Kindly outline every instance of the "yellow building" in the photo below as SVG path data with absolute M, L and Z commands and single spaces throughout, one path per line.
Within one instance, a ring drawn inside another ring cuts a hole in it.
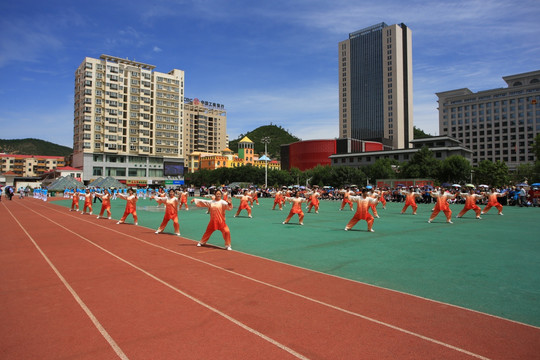
M 217 155 L 221 155 L 217 153 L 201 152 L 197 151 L 191 153 L 187 155 L 186 159 L 187 159 L 185 164 L 187 173 L 188 172 L 192 172 L 196 171 L 200 169 L 200 162 L 202 157 L 212 156 Z
M 254 162 L 254 143 L 246 136 L 238 142 L 238 157 L 244 160 L 245 164 L 253 164 Z
M 194 152 L 187 155 L 187 167 L 191 173 L 200 169 L 209 169 L 211 170 L 223 167 L 234 168 L 248 165 L 249 164 L 256 167 L 263 168 L 265 167 L 265 160 L 260 160 L 258 155 L 254 154 L 254 144 L 249 138 L 245 137 L 239 142 L 239 153 L 235 154 L 231 149 L 227 148 L 221 151 L 221 154 L 216 153 Z M 280 170 L 281 166 L 280 162 L 276 160 L 268 161 L 268 170 Z
M 0 173 L 5 173 L 11 171 L 18 176 L 29 177 L 33 177 L 41 175 L 56 168 L 65 166 L 65 161 L 63 156 L 51 156 L 29 155 L 5 154 L 0 154 Z
M 270 160 L 272 161 L 268 161 L 268 169 L 271 170 L 279 170 L 281 169 L 281 165 L 280 161 L 276 160 Z M 253 166 L 260 168 L 265 168 L 265 165 L 266 161 L 258 159 L 259 160 L 255 160 Z
M 200 157 L 199 166 L 200 169 L 214 170 L 215 169 L 225 167 L 229 167 L 228 164 L 228 158 L 222 155 L 212 155 L 210 156 L 206 156 Z

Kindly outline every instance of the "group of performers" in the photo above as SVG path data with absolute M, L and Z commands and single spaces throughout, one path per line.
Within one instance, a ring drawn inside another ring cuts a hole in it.
M 487 193 L 477 194 L 473 188 L 466 192 L 453 193 L 441 188 L 436 188 L 429 194 L 437 200 L 427 223 L 431 223 L 441 211 L 445 214 L 447 223 L 452 223 L 452 214 L 448 201 L 459 196 L 465 200 L 465 206 L 456 217 L 461 218 L 470 210 L 474 211 L 477 219 L 481 219 L 480 215 L 487 213 L 492 207 L 496 207 L 499 215 L 502 215 L 502 206 L 496 199 L 505 195 L 493 188 Z M 355 189 L 345 188 L 339 191 L 344 196 L 339 211 L 343 210 L 347 205 L 352 212 L 356 203 L 356 212 L 345 227 L 345 231 L 352 229 L 360 220 L 367 221 L 367 232 L 374 232 L 373 227 L 374 219 L 379 217 L 376 207 L 380 201 L 386 209 L 385 197 L 389 194 L 388 190 L 382 189 L 364 188 L 359 191 Z M 214 231 L 221 231 L 225 242 L 225 248 L 231 251 L 231 235 L 225 219 L 225 212 L 233 209 L 230 193 L 219 189 L 212 194 L 206 195 L 207 199 L 194 199 L 190 201 L 198 207 L 206 207 L 210 218 L 207 228 L 197 246 L 204 246 Z M 274 199 L 273 210 L 278 206 L 281 211 L 287 202 L 292 204 L 290 211 L 283 224 L 289 224 L 292 218 L 297 214 L 299 225 L 304 225 L 304 214 L 302 206 L 305 202 L 308 214 L 314 208 L 316 214 L 319 214 L 319 198 L 321 194 L 317 186 L 310 190 L 290 189 L 284 188 L 273 193 Z M 173 221 L 174 233 L 180 237 L 180 228 L 178 218 L 178 211 L 184 207 L 189 210 L 187 198 L 189 194 L 185 189 L 164 191 L 160 189 L 149 197 L 165 208 L 165 214 L 162 222 L 155 233 L 159 234 L 163 232 L 169 221 Z M 72 202 L 70 211 L 79 211 L 79 201 L 84 198 L 84 204 L 81 214 L 93 214 L 92 201 L 96 196 L 102 200 L 101 210 L 97 218 L 104 218 L 111 219 L 111 191 L 106 189 L 100 192 L 87 190 L 82 193 L 75 191 L 70 194 Z M 133 189 L 127 189 L 126 193 L 117 192 L 117 197 L 126 201 L 126 207 L 123 215 L 117 224 L 123 224 L 129 215 L 132 215 L 135 225 L 138 225 L 136 206 L 139 196 Z M 233 196 L 241 201 L 234 217 L 240 216 L 241 211 L 246 210 L 248 217 L 252 219 L 252 207 L 254 203 L 259 204 L 256 189 L 244 189 L 240 194 Z M 416 198 L 421 197 L 422 193 L 417 188 L 400 189 L 400 193 L 407 198 L 400 214 L 404 214 L 410 206 L 413 216 L 417 214 Z M 482 211 L 476 203 L 485 196 L 490 200 Z

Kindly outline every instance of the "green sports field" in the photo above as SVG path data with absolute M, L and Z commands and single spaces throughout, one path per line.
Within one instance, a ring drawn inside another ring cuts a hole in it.
M 378 204 L 380 219 L 376 219 L 373 228 L 376 233 L 367 233 L 366 221 L 361 221 L 349 232 L 342 230 L 354 213 L 348 210 L 338 211 L 340 202 L 322 201 L 319 214 L 306 214 L 303 226 L 299 226 L 296 215 L 287 226 L 282 224 L 290 209 L 290 204 L 282 211 L 272 209 L 273 199 L 260 199 L 260 206 L 254 205 L 252 220 L 244 210 L 239 218 L 234 218 L 235 209 L 227 214 L 227 222 L 231 231 L 233 249 L 290 264 L 432 299 L 534 325 L 540 327 L 540 208 L 504 207 L 504 216 L 498 216 L 495 207 L 479 221 L 471 210 L 461 219 L 454 218 L 464 205 L 451 205 L 454 224 L 446 224 L 444 214 L 440 213 L 432 224 L 427 223 L 433 205 L 419 204 L 418 215 L 413 216 L 410 207 L 405 215 L 400 214 L 403 203 L 388 203 L 386 211 Z M 179 218 L 182 236 L 198 241 L 205 230 L 209 218 L 204 209 L 191 207 L 190 211 L 181 210 Z M 156 230 L 161 222 L 164 213 L 156 209 L 156 203 L 149 200 L 138 200 L 139 225 Z M 112 200 L 113 219 L 119 219 L 123 213 L 125 200 Z M 222 246 L 224 241 L 217 231 L 211 236 L 210 243 Z M 53 203 L 70 207 L 71 200 L 60 200 Z M 173 234 L 172 222 L 164 231 Z M 95 205 L 94 214 L 99 213 L 100 202 Z M 233 199 L 235 207 L 239 204 L 239 199 Z M 130 216 L 126 222 L 133 223 Z

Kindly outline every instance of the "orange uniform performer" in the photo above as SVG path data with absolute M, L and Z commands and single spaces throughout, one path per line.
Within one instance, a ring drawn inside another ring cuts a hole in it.
M 388 195 L 389 191 L 380 191 L 380 194 L 379 201 L 382 203 L 383 209 L 386 209 L 386 206 L 387 202 L 385 198 L 386 195 Z
M 206 230 L 201 240 L 196 246 L 204 246 L 213 232 L 219 230 L 222 234 L 225 242 L 226 250 L 232 250 L 231 245 L 231 237 L 229 228 L 226 223 L 225 218 L 225 211 L 234 208 L 230 200 L 226 201 L 222 200 L 222 194 L 219 189 L 215 194 L 215 200 L 210 200 L 194 199 L 193 202 L 199 207 L 204 207 L 209 208 L 210 220 Z
M 401 193 L 402 194 L 406 196 L 406 201 L 404 206 L 400 214 L 404 214 L 406 210 L 409 206 L 411 206 L 413 211 L 413 215 L 416 215 L 417 209 L 418 207 L 416 203 L 415 199 L 421 195 L 420 193 L 416 192 L 412 189 L 410 190 L 412 191 L 400 191 Z
M 492 188 L 490 193 L 488 193 L 488 203 L 485 207 L 481 213 L 482 214 L 486 214 L 492 207 L 496 207 L 498 210 L 498 214 L 503 216 L 502 212 L 503 206 L 498 202 L 497 198 L 505 196 L 504 194 L 499 193 L 493 188 Z
M 288 201 L 292 203 L 292 207 L 288 216 L 283 223 L 284 224 L 288 224 L 292 217 L 296 214 L 298 214 L 299 218 L 299 225 L 303 225 L 304 214 L 302 210 L 302 205 L 300 205 L 304 202 L 307 202 L 307 199 L 299 197 L 299 191 L 295 192 L 295 197 L 286 197 L 284 201 Z
M 181 209 L 184 204 L 186 211 L 188 211 L 189 210 L 188 206 L 188 202 L 187 200 L 189 193 L 186 191 L 181 191 L 180 193 L 179 210 Z
M 476 204 L 477 199 L 481 199 L 483 197 L 482 195 L 478 195 L 474 193 L 474 189 L 471 189 L 469 193 L 463 193 L 459 194 L 464 198 L 465 198 L 465 205 L 464 207 L 457 216 L 457 218 L 461 218 L 464 214 L 470 210 L 472 210 L 476 213 L 476 217 L 477 219 L 481 219 L 480 214 L 481 216 L 481 209 Z
M 274 202 L 272 210 L 274 210 L 276 205 L 278 205 L 279 209 L 282 210 L 283 210 L 283 204 L 284 198 L 282 194 L 282 191 L 277 191 L 275 194 L 274 198 Z
M 111 196 L 109 190 L 105 190 L 103 194 L 96 193 L 95 196 L 100 197 L 102 200 L 102 204 L 101 208 L 100 213 L 97 217 L 98 219 L 102 217 L 103 217 L 104 212 L 107 211 L 108 219 L 111 219 L 111 210 L 110 212 L 111 206 L 110 200 Z
M 353 204 L 351 200 L 350 201 L 350 196 L 354 194 L 349 190 L 349 188 L 344 189 L 346 190 L 341 191 L 343 194 L 343 198 L 342 203 L 340 208 L 340 212 L 344 208 L 346 204 L 349 204 L 351 212 L 353 209 Z
M 456 195 L 453 195 L 448 192 L 440 192 L 432 192 L 432 196 L 436 198 L 437 200 L 436 204 L 428 223 L 431 223 L 435 217 L 439 214 L 440 211 L 443 211 L 447 219 L 447 223 L 452 224 L 451 217 L 452 212 L 449 207 L 447 199 L 454 199 Z
M 70 211 L 74 211 L 76 207 L 76 211 L 79 211 L 79 194 L 77 190 L 78 189 L 74 189 L 74 191 L 72 195 L 72 203 Z
M 122 218 L 116 223 L 119 224 L 123 224 L 129 214 L 133 214 L 132 215 L 134 219 L 135 225 L 138 225 L 138 219 L 136 211 L 136 203 L 138 199 L 136 195 L 134 193 L 132 189 L 127 190 L 129 191 L 127 196 L 123 194 L 119 193 L 118 192 L 118 197 L 119 197 L 127 201 L 125 211 Z
M 368 198 L 367 189 L 362 189 L 362 196 L 352 196 L 351 199 L 353 201 L 357 204 L 357 209 L 355 214 L 346 226 L 345 231 L 349 230 L 357 224 L 361 220 L 365 220 L 367 223 L 369 233 L 370 232 L 375 232 L 372 228 L 374 222 L 374 218 L 369 212 L 370 205 L 378 203 L 378 193 L 375 198 L 369 196 Z
M 318 196 L 319 198 L 320 194 L 318 191 L 316 191 L 312 193 L 311 194 L 309 197 L 308 214 L 309 212 L 310 214 L 312 207 L 315 207 L 315 213 L 319 214 L 318 213 L 319 207 L 319 201 Z
M 374 203 L 370 203 L 369 206 L 372 212 L 374 217 L 379 218 L 379 216 L 376 207 L 378 205 L 378 201 Z M 378 193 L 374 192 L 372 193 L 370 193 L 367 195 L 371 198 L 378 198 L 380 195 Z
M 243 209 L 247 210 L 248 216 L 250 218 L 252 218 L 252 213 L 251 208 L 248 203 L 249 202 L 253 203 L 254 199 L 250 196 L 248 195 L 248 191 L 244 189 L 244 195 L 236 195 L 235 198 L 237 198 L 241 199 L 241 202 L 236 213 L 234 217 L 238 216 Z
M 257 205 L 260 205 L 258 199 L 258 193 L 256 189 L 253 189 L 249 195 L 252 199 L 251 202 L 252 206 L 254 201 Z
M 92 213 L 92 206 L 93 194 L 89 192 L 91 191 L 88 189 L 86 189 L 84 196 L 85 200 L 84 203 L 83 210 L 81 213 L 81 214 L 85 214 L 88 208 L 90 216 Z
M 174 190 L 169 190 L 169 194 L 168 198 L 156 197 L 154 198 L 158 204 L 165 204 L 165 214 L 163 220 L 161 224 L 155 233 L 157 234 L 162 233 L 170 220 L 172 220 L 175 232 L 176 235 L 180 236 L 180 231 L 178 219 L 178 212 L 179 202 L 178 198 L 174 196 Z

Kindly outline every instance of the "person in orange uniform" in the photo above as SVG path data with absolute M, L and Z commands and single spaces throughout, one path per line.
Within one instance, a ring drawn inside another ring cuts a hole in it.
M 503 207 L 498 201 L 497 198 L 499 197 L 503 197 L 506 195 L 505 194 L 497 192 L 495 188 L 491 188 L 491 192 L 487 193 L 488 199 L 488 203 L 482 211 L 481 213 L 482 215 L 487 213 L 492 207 L 496 207 L 498 210 L 498 215 L 503 215 L 502 211 Z
M 87 213 L 87 210 L 89 210 L 88 214 L 92 215 L 92 206 L 93 194 L 89 192 L 91 191 L 88 189 L 85 190 L 84 199 L 83 212 L 82 210 L 81 215 L 83 215 Z
M 461 193 L 460 196 L 465 199 L 465 205 L 464 207 L 457 216 L 457 218 L 460 218 L 466 213 L 470 210 L 472 210 L 476 213 L 476 217 L 477 219 L 481 219 L 480 214 L 481 216 L 481 208 L 476 205 L 476 201 L 479 199 L 483 198 L 483 195 L 481 195 L 475 194 L 475 189 L 471 188 L 468 193 Z
M 129 214 L 133 214 L 132 215 L 134 219 L 135 225 L 138 225 L 138 219 L 136 211 L 136 204 L 138 199 L 136 195 L 134 193 L 133 189 L 129 188 L 127 196 L 119 192 L 117 196 L 127 201 L 125 211 L 122 218 L 116 223 L 119 224 L 123 224 Z
M 248 195 L 252 198 L 251 203 L 252 207 L 254 202 L 258 205 L 260 205 L 258 199 L 258 193 L 256 188 L 255 188 L 251 190 L 251 191 Z
M 110 204 L 111 196 L 109 190 L 105 189 L 103 193 L 102 194 L 98 193 L 95 193 L 95 196 L 101 198 L 102 202 L 100 213 L 97 217 L 97 219 L 98 219 L 102 218 L 105 211 L 107 211 L 107 218 L 111 220 L 111 202 Z
M 357 209 L 355 214 L 351 220 L 349 221 L 344 230 L 347 231 L 353 227 L 361 220 L 365 220 L 367 223 L 367 228 L 368 232 L 375 232 L 372 228 L 374 222 L 374 218 L 369 212 L 370 205 L 375 204 L 375 206 L 378 201 L 379 194 L 374 194 L 374 197 L 368 196 L 368 190 L 364 188 L 362 192 L 361 196 L 351 196 L 350 199 L 357 204 Z
M 306 212 L 310 213 L 313 206 L 314 208 L 315 206 L 315 213 L 319 214 L 318 213 L 320 203 L 318 197 L 319 199 L 320 194 L 317 189 L 311 193 L 308 193 L 309 198 L 308 207 L 308 211 Z
M 172 220 L 176 236 L 180 236 L 180 231 L 178 219 L 178 215 L 179 201 L 175 195 L 175 191 L 171 188 L 168 192 L 168 197 L 164 199 L 163 197 L 154 197 L 154 198 L 158 204 L 165 204 L 165 214 L 163 220 L 161 224 L 155 233 L 158 234 L 162 233 L 170 220 Z
M 72 203 L 70 211 L 79 211 L 79 193 L 77 188 L 75 188 L 72 194 Z
M 447 219 L 447 223 L 452 224 L 451 218 L 452 212 L 449 207 L 448 202 L 449 199 L 454 199 L 455 195 L 451 194 L 450 192 L 446 192 L 441 189 L 440 191 L 434 191 L 431 193 L 432 197 L 436 198 L 436 204 L 434 208 L 431 216 L 427 223 L 431 223 L 434 219 L 439 213 L 441 211 L 443 211 Z
M 304 214 L 302 210 L 302 205 L 300 205 L 304 202 L 307 202 L 307 199 L 299 197 L 299 193 L 300 192 L 296 191 L 294 197 L 286 197 L 284 201 L 288 201 L 292 203 L 292 207 L 288 216 L 283 223 L 284 224 L 288 224 L 291 219 L 293 215 L 298 214 L 299 218 L 299 225 L 303 225 Z
M 279 208 L 279 210 L 283 210 L 283 205 L 284 199 L 283 192 L 280 190 L 278 190 L 274 195 L 274 202 L 272 210 L 274 210 L 276 206 L 277 204 Z
M 378 200 L 377 202 L 369 204 L 369 208 L 370 208 L 374 217 L 379 218 L 380 218 L 379 216 L 376 208 L 379 202 Z M 380 193 L 375 190 L 368 192 L 368 197 L 373 198 L 380 198 Z
M 409 191 L 405 191 L 401 190 L 400 192 L 401 194 L 406 196 L 406 201 L 404 206 L 402 209 L 401 214 L 405 214 L 404 213 L 410 205 L 413 211 L 413 215 L 417 215 L 417 209 L 418 207 L 415 201 L 416 197 L 421 197 L 421 193 L 415 191 L 413 187 L 410 187 Z
M 188 198 L 189 193 L 187 192 L 185 188 L 181 190 L 179 194 L 180 196 L 179 206 L 179 210 L 181 210 L 182 206 L 185 205 L 186 212 L 187 211 L 189 211 L 187 198 Z
M 194 199 L 192 200 L 196 205 L 198 207 L 205 207 L 209 209 L 210 216 L 210 220 L 206 230 L 202 238 L 198 243 L 197 246 L 204 246 L 207 242 L 213 232 L 218 230 L 222 232 L 225 244 L 227 250 L 232 250 L 231 245 L 231 236 L 229 228 L 226 223 L 225 218 L 225 211 L 232 210 L 233 206 L 231 200 L 224 201 L 222 198 L 222 194 L 221 190 L 216 190 L 213 200 Z
M 351 200 L 350 201 L 350 196 L 354 195 L 355 194 L 351 191 L 350 191 L 349 187 L 346 187 L 345 190 L 339 191 L 343 194 L 343 198 L 341 206 L 339 210 L 340 210 L 341 212 L 347 203 L 350 207 L 351 212 L 353 209 L 353 204 Z
M 253 203 L 254 199 L 250 196 L 248 190 L 244 190 L 242 195 L 236 195 L 233 197 L 241 199 L 241 202 L 236 213 L 234 217 L 238 216 L 243 209 L 247 210 L 248 216 L 250 218 L 252 218 L 252 213 L 251 208 L 248 203 L 249 202 Z M 253 194 L 253 192 L 250 193 Z
M 382 204 L 383 209 L 386 209 L 386 206 L 387 202 L 385 197 L 390 193 L 387 189 L 382 189 L 378 191 L 379 195 L 379 200 Z

